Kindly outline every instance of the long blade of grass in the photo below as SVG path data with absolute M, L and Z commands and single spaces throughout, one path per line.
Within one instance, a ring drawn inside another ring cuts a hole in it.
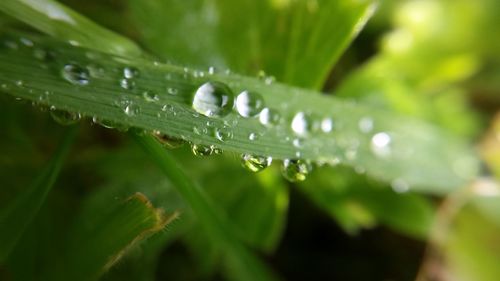
M 0 10 L 13 17 L 14 17 L 35 28 L 50 35 L 69 42 L 72 44 L 91 48 L 105 52 L 124 55 L 140 55 L 141 51 L 135 43 L 111 31 L 102 28 L 90 20 L 55 1 L 49 0 L 2 0 L 0 3 Z
M 73 112 L 79 112 L 88 117 L 113 123 L 117 126 L 136 127 L 149 131 L 157 131 L 178 139 L 204 145 L 214 145 L 227 151 L 271 156 L 276 159 L 301 158 L 323 163 L 342 164 L 353 167 L 383 181 L 402 181 L 415 190 L 439 193 L 446 192 L 473 178 L 477 172 L 477 160 L 470 147 L 463 140 L 427 123 L 412 118 L 381 110 L 375 106 L 319 95 L 314 92 L 277 83 L 270 84 L 255 78 L 223 73 L 212 74 L 185 68 L 171 64 L 164 64 L 143 59 L 118 57 L 68 45 L 56 40 L 31 38 L 34 46 L 13 45 L 20 38 L 4 37 L 0 42 L 7 47 L 0 51 L 0 90 L 21 98 Z M 235 94 L 247 90 L 261 94 L 267 107 L 275 109 L 281 117 L 275 126 L 265 126 L 256 118 L 243 118 L 234 111 L 223 118 L 211 118 L 198 113 L 192 108 L 192 97 L 197 88 L 208 80 L 226 83 Z M 304 122 L 300 122 L 306 133 L 300 134 L 293 130 L 291 124 L 297 113 L 304 113 Z M 83 75 L 85 82 L 72 81 L 65 69 L 69 65 Z M 124 68 L 135 68 L 139 73 L 130 81 L 124 81 Z M 332 121 L 333 128 L 331 132 L 320 125 L 326 120 Z M 248 138 L 253 133 L 257 138 Z M 40 59 L 40 53 L 47 54 Z
M 138 143 L 149 153 L 152 158 L 172 182 L 182 196 L 189 204 L 200 223 L 204 228 L 207 234 L 212 240 L 224 253 L 224 258 L 227 271 L 230 277 L 235 280 L 274 280 L 276 279 L 270 271 L 257 259 L 237 240 L 235 235 L 230 230 L 229 223 L 221 213 L 219 213 L 204 190 L 193 182 L 178 165 L 176 160 L 166 152 L 163 146 L 162 146 L 151 137 L 146 137 L 134 136 Z
M 4 261 L 15 246 L 18 240 L 21 236 L 26 228 L 37 214 L 44 202 L 47 195 L 53 186 L 58 176 L 65 159 L 69 151 L 77 132 L 77 128 L 73 127 L 68 130 L 57 150 L 50 161 L 47 166 L 29 187 L 25 190 L 12 202 L 0 210 L 0 261 Z

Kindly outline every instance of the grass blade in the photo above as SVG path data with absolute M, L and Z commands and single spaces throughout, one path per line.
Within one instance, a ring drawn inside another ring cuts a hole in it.
M 123 202 L 115 202 L 107 206 L 105 210 L 98 212 L 92 208 L 84 209 L 73 227 L 68 244 L 66 262 L 67 260 L 67 275 L 64 280 L 95 280 L 125 255 L 128 250 L 153 234 L 163 230 L 166 225 L 177 217 L 177 213 L 166 216 L 161 209 L 155 209 L 146 197 L 139 192 Z
M 179 192 L 190 206 L 208 235 L 216 245 L 224 251 L 225 261 L 228 273 L 234 280 L 273 280 L 276 278 L 235 238 L 229 227 L 229 223 L 217 210 L 204 190 L 194 183 L 191 180 L 178 165 L 176 160 L 168 154 L 162 146 L 151 137 L 145 137 L 135 136 L 136 139 L 150 155 L 156 163 L 173 183 Z
M 13 17 L 18 19 L 35 28 L 50 35 L 69 42 L 73 44 L 83 46 L 110 53 L 124 55 L 132 55 L 136 56 L 141 54 L 141 50 L 132 42 L 125 38 L 101 27 L 84 17 L 61 4 L 55 1 L 49 0 L 2 0 L 0 3 L 0 10 Z
M 26 228 L 37 214 L 44 202 L 47 195 L 53 186 L 56 180 L 76 134 L 78 128 L 74 127 L 69 129 L 51 160 L 47 166 L 35 180 L 32 185 L 25 190 L 22 194 L 7 206 L 0 211 L 0 236 L 0 261 L 4 261 L 15 246 L 18 240 L 21 236 Z
M 268 84 L 256 78 L 223 73 L 210 74 L 173 65 L 133 58 L 118 57 L 64 44 L 56 40 L 31 38 L 35 47 L 21 45 L 14 49 L 7 47 L 0 51 L 0 89 L 15 96 L 59 109 L 80 113 L 88 117 L 107 121 L 123 127 L 137 127 L 149 131 L 156 130 L 175 138 L 199 144 L 214 145 L 222 149 L 239 153 L 248 153 L 271 156 L 276 159 L 299 158 L 325 163 L 339 163 L 362 170 L 372 177 L 389 182 L 398 179 L 416 190 L 438 193 L 443 193 L 463 184 L 475 176 L 477 172 L 476 157 L 464 140 L 422 121 L 378 109 L 376 105 L 358 104 L 336 98 L 319 95 L 314 92 L 277 83 Z M 236 93 L 247 90 L 262 94 L 266 106 L 276 109 L 281 117 L 277 125 L 269 127 L 262 125 L 257 118 L 243 118 L 234 111 L 223 118 L 212 118 L 196 113 L 192 107 L 192 96 L 196 89 L 206 81 L 219 81 L 225 83 Z M 88 77 L 88 84 L 79 85 L 70 82 L 63 76 L 64 66 L 70 63 L 81 67 Z M 306 115 L 308 134 L 297 134 L 291 127 L 291 121 L 299 111 Z M 141 73 L 130 82 L 135 87 L 123 87 L 123 70 L 127 67 L 134 67 Z M 322 130 L 320 126 L 323 118 L 331 118 L 334 127 L 331 132 Z M 12 36 L 3 38 L 0 43 L 10 47 L 18 38 Z M 32 59 L 38 49 L 53 55 L 42 59 Z M 222 129 L 229 137 L 222 140 L 215 134 Z M 153 101 L 144 97 L 144 93 L 155 94 Z M 256 141 L 248 137 L 252 133 L 259 137 Z

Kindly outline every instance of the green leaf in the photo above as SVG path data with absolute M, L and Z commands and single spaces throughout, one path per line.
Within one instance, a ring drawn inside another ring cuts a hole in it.
M 434 210 L 428 200 L 423 197 L 403 189 L 408 186 L 398 186 L 399 182 L 393 183 L 393 188 L 405 193 L 398 193 L 376 182 L 372 181 L 361 175 L 357 175 L 352 171 L 344 167 L 337 167 L 333 169 L 324 169 L 314 175 L 307 181 L 299 185 L 301 189 L 316 204 L 335 219 L 348 233 L 356 233 L 363 228 L 370 228 L 379 223 L 385 224 L 394 229 L 417 238 L 426 238 L 434 220 Z
M 156 163 L 173 183 L 179 192 L 190 206 L 209 238 L 219 247 L 224 251 L 224 259 L 228 276 L 235 280 L 274 280 L 275 278 L 271 272 L 241 244 L 233 233 L 230 224 L 213 203 L 205 192 L 188 177 L 178 165 L 176 160 L 166 152 L 162 146 L 150 137 L 145 137 L 135 136 L 136 140 L 142 145 Z
M 0 245 L 0 261 L 4 261 L 7 258 L 26 228 L 37 214 L 44 202 L 47 195 L 53 186 L 58 176 L 64 161 L 69 151 L 74 138 L 76 137 L 77 128 L 70 128 L 61 142 L 58 148 L 44 170 L 40 173 L 30 186 L 0 210 L 0 225 L 2 230 L 0 233 L 0 241 L 3 241 Z
M 374 1 L 354 1 L 350 0 L 288 1 L 251 0 L 239 1 L 224 0 L 214 1 L 151 1 L 129 0 L 131 13 L 145 44 L 159 56 L 183 64 L 202 67 L 230 68 L 238 73 L 255 74 L 262 70 L 284 82 L 303 87 L 320 89 L 332 67 L 349 44 L 362 28 L 375 9 Z
M 153 234 L 162 231 L 167 224 L 177 217 L 176 213 L 165 215 L 162 209 L 155 209 L 144 195 L 137 193 L 124 201 L 112 202 L 104 209 L 97 210 L 90 205 L 83 209 L 70 232 L 68 244 L 66 250 L 66 275 L 65 280 L 95 280 L 118 261 L 133 247 Z
M 33 27 L 41 31 L 63 40 L 70 42 L 75 45 L 83 46 L 110 53 L 124 55 L 131 55 L 136 56 L 141 54 L 141 50 L 132 42 L 121 36 L 102 28 L 91 21 L 61 4 L 55 1 L 49 0 L 4 0 L 0 2 L 0 10 L 9 15 L 16 18 Z
M 477 171 L 477 162 L 471 148 L 460 139 L 429 124 L 393 113 L 379 110 L 374 106 L 359 104 L 315 94 L 310 91 L 275 83 L 269 85 L 257 79 L 224 73 L 207 74 L 170 64 L 164 64 L 133 58 L 117 57 L 63 44 L 59 40 L 33 39 L 35 47 L 20 46 L 16 49 L 6 48 L 0 52 L 0 83 L 2 90 L 18 97 L 61 109 L 80 113 L 88 117 L 127 127 L 138 127 L 148 131 L 156 130 L 172 137 L 199 144 L 214 145 L 225 150 L 256 155 L 268 155 L 276 159 L 301 158 L 334 164 L 340 162 L 346 165 L 363 169 L 371 176 L 384 181 L 402 180 L 413 188 L 429 192 L 442 193 L 461 185 L 474 177 Z M 279 124 L 270 128 L 261 124 L 257 118 L 243 118 L 234 111 L 224 118 L 212 118 L 196 113 L 191 106 L 193 92 L 206 81 L 219 81 L 225 83 L 236 93 L 246 90 L 260 93 L 268 107 L 277 109 L 281 117 Z M 63 77 L 65 65 L 71 64 L 89 75 L 88 85 L 75 85 Z M 290 126 L 292 118 L 299 112 L 305 112 L 312 132 L 302 135 L 294 132 Z M 135 88 L 127 89 L 120 86 L 124 67 L 136 67 L 140 73 L 133 81 Z M 334 123 L 333 132 L 324 132 L 318 128 L 322 118 L 331 118 Z M 53 54 L 41 61 L 33 58 L 33 48 Z M 158 100 L 152 102 L 143 97 L 145 92 L 157 94 Z M 222 141 L 215 136 L 218 129 L 230 135 Z M 258 134 L 258 141 L 249 140 L 250 133 Z M 3 39 L 3 43 L 15 41 L 15 37 Z

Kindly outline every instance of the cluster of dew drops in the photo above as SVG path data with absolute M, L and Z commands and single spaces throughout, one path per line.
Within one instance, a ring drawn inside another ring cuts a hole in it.
M 253 91 L 244 90 L 235 97 L 232 91 L 226 84 L 216 81 L 209 81 L 202 84 L 196 89 L 192 99 L 192 108 L 198 113 L 210 118 L 221 118 L 228 115 L 234 108 L 242 118 L 256 118 L 263 126 L 270 127 L 277 125 L 281 121 L 281 116 L 277 110 L 265 106 L 264 98 L 259 94 Z M 310 161 L 302 159 L 284 159 L 281 166 L 281 171 L 284 178 L 292 182 L 303 181 L 312 170 L 312 165 Z M 87 69 L 76 64 L 66 64 L 63 68 L 61 74 L 65 79 L 73 84 L 84 86 L 89 84 L 91 75 Z M 241 162 L 243 167 L 252 172 L 259 172 L 270 166 L 273 160 L 270 156 L 253 155 L 246 153 L 241 155 Z M 136 86 L 134 79 L 138 77 L 140 73 L 138 69 L 133 67 L 124 67 L 120 81 L 120 86 L 125 89 L 132 89 Z M 294 117 L 291 124 L 291 130 L 300 135 L 305 134 L 309 127 L 307 116 L 300 111 Z M 81 115 L 59 110 L 51 110 L 52 117 L 59 123 L 67 125 L 77 122 Z M 205 145 L 193 143 L 191 147 L 193 154 L 197 156 L 207 156 L 215 154 L 221 154 L 222 150 L 213 145 Z M 183 141 L 168 136 L 158 131 L 153 131 L 153 136 L 168 148 L 175 148 L 182 145 Z M 133 116 L 140 113 L 140 107 L 131 101 L 126 99 L 116 102 L 127 116 Z M 108 128 L 120 129 L 119 124 L 115 124 L 108 121 L 93 118 L 94 122 Z M 143 96 L 146 101 L 150 102 L 159 101 L 159 96 L 150 91 L 144 91 Z M 323 120 L 321 127 L 323 131 L 328 132 L 332 130 L 333 122 L 330 118 Z M 215 130 L 216 139 L 223 140 L 230 137 L 225 130 Z M 258 138 L 257 133 L 250 133 L 248 137 L 252 142 Z M 293 141 L 294 146 L 301 146 L 300 141 Z M 271 83 L 270 79 L 266 77 L 266 83 Z M 174 89 L 168 89 L 170 95 Z M 167 105 L 161 110 L 167 110 Z M 210 68 L 209 72 L 214 71 Z
M 254 91 L 244 90 L 234 97 L 232 90 L 224 83 L 216 81 L 208 81 L 198 87 L 195 91 L 192 101 L 192 108 L 198 113 L 210 118 L 219 118 L 227 116 L 234 108 L 242 118 L 256 118 L 263 126 L 272 127 L 280 123 L 282 115 L 275 109 L 266 107 L 263 97 Z M 302 112 L 297 112 L 291 120 L 290 127 L 295 134 L 299 136 L 307 135 L 310 131 L 319 129 L 325 133 L 331 132 L 334 127 L 333 119 L 328 117 L 316 122 L 311 122 L 309 114 Z M 63 78 L 74 85 L 85 86 L 90 84 L 91 76 L 103 74 L 103 68 L 83 67 L 75 63 L 68 63 L 63 66 L 61 73 Z M 301 154 L 297 151 L 295 159 L 284 159 L 280 168 L 285 179 L 293 182 L 305 180 L 307 176 L 312 170 L 312 165 L 309 160 L 301 159 Z M 259 172 L 270 166 L 273 160 L 271 156 L 254 155 L 246 153 L 241 156 L 242 166 L 251 172 Z M 53 105 L 50 109 L 50 113 L 54 120 L 63 125 L 71 125 L 81 120 L 81 114 L 77 112 L 70 112 L 63 110 L 58 110 Z M 140 71 L 134 67 L 128 66 L 122 68 L 119 84 L 123 89 L 130 90 L 136 87 L 135 79 L 140 76 Z M 387 133 L 378 133 L 372 139 L 372 149 L 377 154 L 384 155 L 390 153 L 389 146 L 391 139 Z M 222 153 L 221 149 L 213 145 L 208 146 L 194 143 L 190 145 L 195 156 L 205 156 Z M 134 116 L 140 113 L 140 106 L 128 99 L 117 100 L 115 105 L 119 106 L 127 116 Z M 169 148 L 175 148 L 181 146 L 184 141 L 170 137 L 158 131 L 153 131 L 153 135 L 165 146 Z M 93 122 L 107 128 L 125 131 L 129 128 L 118 123 L 100 119 L 93 117 Z M 159 96 L 151 91 L 145 91 L 141 93 L 145 100 L 149 102 L 159 101 Z M 360 122 L 360 130 L 367 132 L 373 127 L 373 120 L 364 118 Z M 46 50 L 34 48 L 34 55 L 37 59 L 44 60 L 50 55 Z M 215 137 L 221 141 L 231 137 L 226 130 L 215 130 Z M 274 78 L 259 74 L 266 84 L 271 84 Z M 295 138 L 292 143 L 297 148 L 302 146 L 302 138 Z M 247 138 L 252 141 L 257 140 L 259 135 L 251 132 Z M 162 111 L 174 111 L 173 105 L 164 105 Z M 167 88 L 167 93 L 175 96 L 177 89 Z M 46 92 L 39 97 L 40 101 L 49 97 L 50 93 Z M 30 40 L 25 40 L 28 44 L 23 44 L 29 47 L 34 47 Z M 208 73 L 213 74 L 214 68 L 210 67 Z M 22 87 L 22 80 L 15 84 Z M 197 76 L 204 72 L 196 72 Z

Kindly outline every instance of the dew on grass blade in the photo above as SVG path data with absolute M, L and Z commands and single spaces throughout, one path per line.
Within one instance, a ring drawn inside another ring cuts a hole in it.
M 305 180 L 307 176 L 312 170 L 312 166 L 309 161 L 305 160 L 298 159 L 285 159 L 282 164 L 281 173 L 285 179 L 291 182 L 296 182 Z
M 198 144 L 192 144 L 191 149 L 192 149 L 192 153 L 196 156 L 209 156 L 213 154 L 214 154 L 214 148 L 211 146 L 204 145 Z
M 281 117 L 281 116 L 277 110 L 269 108 L 265 108 L 260 112 L 259 116 L 259 120 L 262 125 L 269 127 L 275 126 L 275 125 L 279 124 Z
M 76 85 L 88 85 L 89 83 L 89 72 L 87 69 L 76 64 L 66 64 L 63 68 L 61 72 L 63 78 L 69 82 Z
M 246 118 L 251 117 L 257 116 L 262 110 L 264 106 L 264 101 L 261 95 L 257 93 L 248 91 L 242 91 L 236 98 L 236 108 L 238 112 L 241 116 Z
M 197 89 L 194 95 L 192 102 L 192 106 L 195 111 L 208 117 L 223 117 L 227 115 L 231 110 L 233 106 L 234 101 L 234 97 L 232 92 L 230 88 L 226 85 L 222 83 L 218 82 L 206 82 Z
M 242 162 L 242 166 L 246 169 L 253 172 L 257 172 L 261 171 L 271 165 L 272 161 L 272 157 L 261 156 L 257 156 L 249 154 L 244 154 L 241 156 Z
M 55 121 L 61 125 L 72 125 L 78 123 L 81 118 L 81 117 L 80 113 L 71 112 L 63 110 L 53 109 L 51 109 L 50 114 L 54 121 Z

